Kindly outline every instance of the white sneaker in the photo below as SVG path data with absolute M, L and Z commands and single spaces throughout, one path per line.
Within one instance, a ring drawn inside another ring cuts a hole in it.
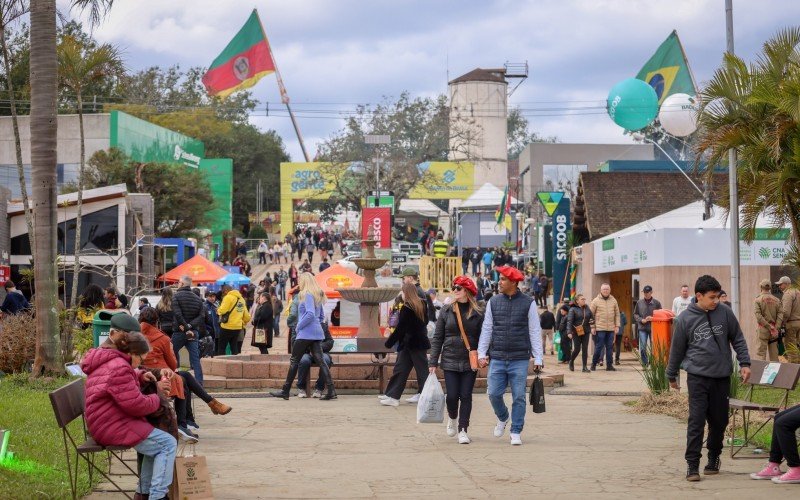
M 447 426 L 446 431 L 448 436 L 450 437 L 454 437 L 457 433 L 457 420 L 448 418 L 447 421 Z
M 522 445 L 522 442 L 520 434 L 511 433 L 510 436 L 510 441 L 511 445 L 517 446 L 518 445 Z
M 297 396 L 299 398 L 307 398 L 307 394 L 305 390 L 300 389 L 299 391 L 298 389 Z
M 501 421 L 498 419 L 496 426 L 494 430 L 494 436 L 498 438 L 502 436 L 508 423 L 508 420 L 504 421 Z
M 421 394 L 417 393 L 412 396 L 404 400 L 408 403 L 414 404 L 418 403 Z
M 322 392 L 319 390 L 315 389 L 312 394 L 312 398 L 321 398 L 322 396 Z
M 377 396 L 379 400 L 382 400 L 387 398 L 389 397 L 385 394 L 381 394 Z
M 391 406 L 395 407 L 399 406 L 399 401 L 396 399 L 389 397 L 382 399 L 379 402 L 379 403 L 386 406 Z
M 459 444 L 470 444 L 471 440 L 468 436 L 466 431 L 463 430 L 458 433 L 458 440 Z

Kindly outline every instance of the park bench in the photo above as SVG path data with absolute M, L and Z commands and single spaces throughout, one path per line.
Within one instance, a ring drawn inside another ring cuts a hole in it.
M 385 386 L 385 370 L 389 363 L 389 359 L 388 355 L 394 351 L 384 346 L 385 339 L 381 338 L 373 339 L 358 339 L 358 351 L 331 353 L 340 356 L 334 366 L 339 367 L 373 367 L 378 371 L 379 389 L 378 387 L 379 394 L 383 394 Z M 373 358 L 369 361 L 342 361 L 342 356 L 350 355 L 353 354 L 369 354 Z M 309 375 L 306 380 L 305 389 L 307 394 L 311 394 L 312 378 L 316 380 L 309 369 Z M 317 364 L 312 362 L 312 368 L 318 368 Z
M 775 363 L 780 365 L 776 376 L 772 383 L 762 383 L 761 380 L 766 368 L 770 363 L 762 360 L 752 360 L 750 381 L 744 399 L 730 399 L 731 424 L 729 434 L 731 453 L 731 458 L 764 458 L 764 454 L 740 454 L 744 449 L 749 446 L 755 435 L 765 427 L 774 417 L 776 413 L 786 408 L 788 404 L 789 393 L 794 390 L 800 377 L 800 364 L 786 363 Z M 761 404 L 753 401 L 753 395 L 757 387 L 759 392 L 768 391 L 779 391 L 780 398 L 777 404 Z M 740 444 L 735 439 L 736 424 L 739 416 L 741 416 L 742 428 L 744 435 Z M 767 417 L 765 421 L 759 425 L 750 421 L 754 411 Z
M 123 494 L 129 498 L 134 498 L 128 493 L 134 490 L 124 490 L 100 467 L 95 462 L 96 453 L 107 452 L 109 471 L 112 457 L 124 465 L 131 474 L 138 477 L 137 472 L 122 458 L 122 452 L 131 449 L 125 446 L 103 446 L 95 442 L 88 432 L 85 419 L 85 388 L 83 379 L 78 379 L 48 394 L 58 426 L 62 431 L 72 498 L 77 499 L 77 489 L 78 471 L 80 462 L 79 457 L 83 458 L 88 466 L 90 485 L 92 481 L 93 471 L 97 471 L 117 489 L 112 490 Z M 83 437 L 73 436 L 69 428 L 70 424 L 80 417 Z

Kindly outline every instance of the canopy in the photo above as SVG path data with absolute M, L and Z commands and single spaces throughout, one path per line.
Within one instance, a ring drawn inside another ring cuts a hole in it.
M 228 272 L 220 266 L 213 263 L 201 255 L 197 255 L 164 274 L 158 280 L 173 283 L 178 281 L 182 276 L 187 275 L 191 277 L 193 283 L 214 283 L 219 279 L 228 274 Z
M 243 285 L 247 285 L 251 283 L 250 278 L 239 273 L 230 273 L 215 281 L 218 285 L 222 285 L 227 284 L 237 288 Z
M 341 298 L 341 296 L 336 290 L 336 288 L 353 288 L 362 286 L 364 278 L 351 270 L 338 264 L 335 264 L 330 267 L 319 274 L 315 275 L 315 279 L 325 293 L 328 298 Z
M 418 215 L 423 217 L 436 219 L 440 216 L 447 216 L 446 212 L 442 210 L 433 203 L 426 199 L 420 200 L 402 199 L 398 209 L 398 215 Z
M 497 187 L 490 183 L 485 183 L 458 207 L 461 208 L 492 208 L 497 209 L 503 198 L 504 190 Z M 520 202 L 512 196 L 510 202 L 511 205 L 516 205 Z

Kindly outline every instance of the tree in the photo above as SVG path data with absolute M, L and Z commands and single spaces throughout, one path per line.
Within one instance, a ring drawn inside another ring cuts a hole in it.
M 0 50 L 2 51 L 3 65 L 5 76 L 5 88 L 8 95 L 15 145 L 15 157 L 26 222 L 31 248 L 34 248 L 33 216 L 25 179 L 17 114 L 17 107 L 16 102 L 17 98 L 12 70 L 11 53 L 8 46 L 6 35 L 8 31 L 8 26 L 29 12 L 28 4 L 22 0 L 0 0 Z
M 82 197 L 84 186 L 85 152 L 84 112 L 83 92 L 86 87 L 98 82 L 121 77 L 124 73 L 124 67 L 119 49 L 112 45 L 108 44 L 93 46 L 81 42 L 73 36 L 68 35 L 63 37 L 58 47 L 59 77 L 61 87 L 74 93 L 75 97 L 79 124 L 80 146 L 77 198 L 76 228 L 73 276 L 77 277 L 80 269 L 80 248 L 82 209 Z M 78 279 L 73 279 L 69 304 L 74 307 L 78 294 Z
M 316 159 L 325 163 L 321 169 L 324 176 L 330 179 L 334 186 L 330 202 L 359 207 L 369 191 L 373 189 L 377 168 L 380 179 L 381 189 L 392 191 L 397 199 L 405 198 L 414 187 L 423 181 L 434 186 L 438 181 L 432 176 L 418 168 L 419 164 L 430 161 L 447 161 L 450 153 L 457 151 L 463 155 L 467 153 L 475 138 L 468 129 L 463 132 L 463 138 L 451 142 L 451 136 L 462 137 L 455 129 L 457 125 L 450 118 L 450 109 L 445 95 L 434 98 L 411 98 L 408 92 L 403 92 L 395 102 L 386 101 L 373 107 L 360 104 L 355 114 L 346 120 L 345 127 L 319 146 Z M 380 147 L 380 165 L 376 166 L 374 160 L 376 152 L 373 147 L 364 143 L 364 134 L 391 135 L 391 144 Z
M 526 117 L 522 113 L 518 106 L 510 109 L 507 118 L 507 132 L 508 154 L 509 159 L 517 159 L 526 146 L 531 143 L 554 143 L 558 142 L 557 136 L 544 137 L 535 132 L 529 131 L 529 123 Z
M 738 191 L 745 239 L 754 239 L 758 217 L 763 214 L 772 219 L 776 227 L 791 226 L 791 241 L 796 248 L 800 234 L 800 109 L 797 104 L 800 99 L 800 27 L 782 29 L 766 43 L 756 61 L 749 66 L 740 58 L 726 53 L 721 67 L 717 69 L 708 85 L 702 90 L 697 147 L 698 153 L 707 155 L 709 166 L 725 163 L 729 149 L 736 149 L 738 156 Z M 725 197 L 719 201 L 724 206 L 729 198 Z M 707 168 L 708 176 L 713 175 L 713 168 Z
M 166 237 L 184 237 L 197 235 L 197 231 L 206 224 L 206 214 L 213 206 L 214 201 L 208 182 L 200 171 L 178 164 L 156 163 L 140 163 L 132 161 L 120 149 L 112 148 L 108 151 L 98 151 L 89 160 L 85 175 L 85 187 L 89 189 L 104 186 L 124 183 L 130 192 L 150 193 L 154 201 L 154 225 L 159 236 Z

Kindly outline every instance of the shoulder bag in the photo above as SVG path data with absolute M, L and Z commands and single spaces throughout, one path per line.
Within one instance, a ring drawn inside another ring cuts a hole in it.
M 583 323 L 585 319 L 585 307 L 580 309 L 582 309 L 582 315 L 581 319 L 580 324 L 575 325 L 573 326 L 578 336 L 581 337 L 586 334 L 585 333 Z
M 457 302 L 453 304 L 453 306 L 457 320 L 461 336 L 469 355 L 470 368 L 474 371 L 478 371 L 478 354 L 477 350 L 473 350 L 470 345 L 469 341 L 464 329 L 460 312 L 460 309 Z
M 220 323 L 227 323 L 229 320 L 232 310 L 237 307 L 240 301 L 238 298 L 236 302 L 234 305 L 230 310 L 220 316 Z

